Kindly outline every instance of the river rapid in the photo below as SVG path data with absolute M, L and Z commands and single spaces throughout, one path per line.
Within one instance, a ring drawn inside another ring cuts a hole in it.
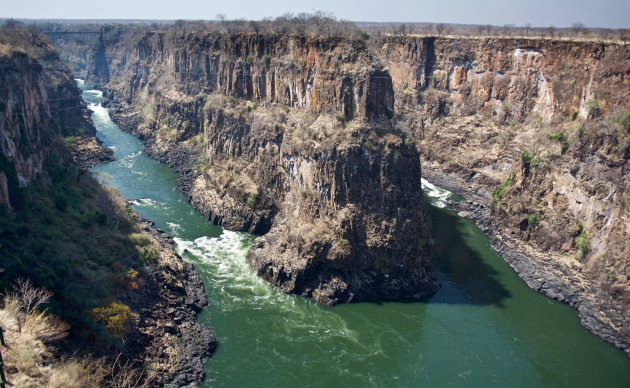
M 123 132 L 110 120 L 107 108 L 101 107 L 102 93 L 88 88 L 78 79 L 101 141 L 112 149 L 117 160 L 90 169 L 99 180 L 119 189 L 122 195 L 132 200 L 134 210 L 153 221 L 175 238 L 177 253 L 196 266 L 204 282 L 210 305 L 200 316 L 200 320 L 211 328 L 220 343 L 216 353 L 206 361 L 207 378 L 204 386 L 220 387 L 265 386 L 363 387 L 370 386 L 511 386 L 630 387 L 630 360 L 623 353 L 581 327 L 576 312 L 569 307 L 534 292 L 517 275 L 491 248 L 484 234 L 472 221 L 458 217 L 445 203 L 451 194 L 424 181 L 431 235 L 435 244 L 432 259 L 442 287 L 434 296 L 422 302 L 394 302 L 350 304 L 327 308 L 295 295 L 286 295 L 260 279 L 246 261 L 246 254 L 255 237 L 247 234 L 228 231 L 211 224 L 194 210 L 176 189 L 176 174 L 166 166 L 143 155 L 141 141 Z

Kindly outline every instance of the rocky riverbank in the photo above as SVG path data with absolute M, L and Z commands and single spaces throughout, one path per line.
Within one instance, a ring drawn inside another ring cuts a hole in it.
M 216 340 L 209 328 L 197 321 L 197 316 L 208 303 L 202 281 L 193 265 L 184 261 L 172 248 L 173 239 L 162 230 L 156 229 L 151 221 L 143 219 L 144 230 L 151 235 L 152 244 L 158 248 L 156 262 L 147 269 L 148 275 L 142 288 L 129 294 L 125 301 L 139 316 L 125 346 L 135 360 L 151 367 L 151 373 L 155 376 L 154 383 L 160 386 L 172 387 L 199 386 L 205 377 L 203 359 L 212 355 L 216 347 Z
M 432 183 L 463 197 L 461 201 L 448 200 L 448 205 L 461 216 L 473 220 L 488 237 L 492 247 L 518 274 L 531 288 L 549 297 L 568 304 L 579 312 L 580 321 L 583 326 L 603 339 L 613 344 L 630 356 L 630 343 L 624 333 L 611 328 L 622 328 L 627 313 L 621 304 L 615 303 L 585 281 L 582 266 L 570 257 L 556 255 L 552 252 L 542 252 L 532 247 L 517 237 L 505 231 L 492 215 L 491 202 L 491 194 L 486 187 L 463 179 L 457 174 L 445 172 L 437 164 L 424 161 L 423 176 Z M 606 316 L 600 312 L 605 306 L 607 312 Z
M 138 215 L 146 232 L 151 235 L 152 245 L 157 247 L 156 261 L 149 266 L 144 286 L 140 289 L 129 294 L 124 301 L 139 314 L 126 346 L 132 359 L 146 365 L 151 365 L 154 378 L 153 382 L 164 387 L 192 387 L 199 386 L 205 378 L 203 360 L 212 355 L 217 345 L 216 339 L 210 329 L 197 321 L 197 316 L 208 304 L 203 283 L 193 265 L 184 261 L 173 249 L 174 239 L 163 230 L 155 227 L 154 222 Z M 185 179 L 187 172 L 194 171 L 194 156 L 184 150 L 173 153 L 160 152 L 151 146 L 151 142 L 146 142 L 144 152 L 149 156 L 175 169 L 179 174 L 178 189 L 185 193 L 191 184 L 191 178 Z M 137 130 L 137 116 L 109 100 L 105 105 L 111 107 L 110 114 L 112 120 L 118 124 L 121 129 L 136 136 L 141 137 Z

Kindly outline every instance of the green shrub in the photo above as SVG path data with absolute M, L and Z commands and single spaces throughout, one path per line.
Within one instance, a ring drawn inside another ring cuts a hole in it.
M 620 126 L 622 131 L 626 131 L 626 132 L 630 131 L 630 110 L 624 112 L 619 116 L 612 119 L 612 122 L 619 125 Z
M 351 251 L 351 246 L 350 242 L 346 239 L 341 238 L 338 242 L 338 246 L 340 250 L 340 255 L 345 256 L 346 256 L 350 255 Z
M 257 202 L 258 198 L 258 194 L 254 192 L 250 193 L 249 193 L 247 197 L 247 204 L 249 207 L 253 209 L 255 206 Z
M 535 228 L 539 225 L 540 219 L 540 214 L 539 212 L 535 212 L 529 216 L 528 219 L 528 224 L 534 227 Z
M 577 250 L 577 254 L 579 258 L 583 258 L 589 253 L 591 249 L 588 236 L 585 230 L 582 230 L 579 235 L 575 238 L 574 242 Z
M 587 113 L 593 117 L 598 117 L 601 113 L 601 101 L 597 99 L 593 99 L 586 102 Z
M 91 310 L 88 315 L 92 320 L 104 326 L 111 335 L 120 339 L 124 337 L 131 327 L 131 321 L 134 315 L 129 307 L 121 302 L 117 301 L 110 302 L 103 302 L 102 305 Z
M 78 139 L 78 137 L 74 136 L 69 136 L 64 138 L 64 142 L 67 148 L 73 148 L 76 146 Z
M 410 135 L 407 135 L 404 142 L 407 147 L 410 148 L 415 147 L 416 143 L 415 139 Z
M 514 177 L 511 173 L 510 175 L 504 182 L 504 183 L 497 187 L 492 193 L 492 204 L 494 209 L 497 210 L 500 208 L 501 202 L 502 199 L 509 186 L 513 181 Z
M 527 163 L 531 162 L 533 158 L 533 155 L 529 153 L 529 151 L 528 150 L 524 150 L 521 154 L 521 159 L 524 164 Z
M 571 120 L 574 121 L 575 121 L 578 115 L 578 111 L 574 111 L 571 115 Z
M 145 233 L 132 233 L 128 235 L 129 242 L 130 241 L 133 245 L 143 247 L 148 245 L 151 244 L 151 239 L 149 235 Z
M 371 141 L 369 140 L 365 140 L 363 144 L 364 147 L 370 149 L 371 149 L 373 145 Z
M 269 66 L 271 62 L 271 56 L 269 55 L 264 55 L 263 58 L 264 64 L 267 66 Z
M 251 65 L 253 61 L 253 58 L 251 56 L 247 56 L 246 61 L 245 61 L 247 65 Z
M 202 175 L 205 173 L 208 168 L 209 161 L 208 158 L 207 153 L 203 152 L 198 155 L 198 156 L 195 162 L 195 167 L 198 173 Z
M 555 140 L 561 143 L 561 154 L 565 154 L 569 146 L 568 140 L 563 131 L 560 131 L 556 133 L 548 136 L 550 140 Z

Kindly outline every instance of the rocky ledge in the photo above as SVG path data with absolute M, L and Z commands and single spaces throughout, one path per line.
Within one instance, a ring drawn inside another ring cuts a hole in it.
M 98 164 L 110 161 L 114 161 L 113 150 L 104 147 L 95 136 L 84 136 L 76 138 L 76 143 L 71 146 L 70 149 L 74 163 L 81 168 L 88 169 Z

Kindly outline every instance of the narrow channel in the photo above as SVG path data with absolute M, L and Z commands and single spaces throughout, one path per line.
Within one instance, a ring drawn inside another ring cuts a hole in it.
M 131 199 L 135 210 L 175 237 L 177 251 L 201 273 L 211 304 L 199 318 L 212 329 L 220 343 L 216 354 L 206 362 L 207 376 L 205 386 L 221 387 L 242 386 L 488 386 L 584 386 L 627 387 L 630 383 L 630 360 L 623 353 L 581 327 L 576 312 L 567 306 L 533 292 L 491 248 L 484 234 L 469 220 L 461 218 L 443 204 L 450 193 L 427 184 L 426 196 L 431 204 L 428 210 L 431 231 L 435 244 L 433 258 L 442 287 L 436 295 L 422 302 L 359 303 L 327 308 L 295 295 L 286 295 L 257 277 L 244 258 L 255 236 L 228 231 L 211 224 L 193 209 L 176 189 L 176 174 L 167 167 L 143 155 L 141 141 L 120 130 L 109 118 L 108 110 L 100 105 L 102 92 L 89 89 L 78 79 L 101 141 L 115 152 L 116 161 L 93 167 L 91 172 L 108 185 L 118 188 L 123 196 Z

